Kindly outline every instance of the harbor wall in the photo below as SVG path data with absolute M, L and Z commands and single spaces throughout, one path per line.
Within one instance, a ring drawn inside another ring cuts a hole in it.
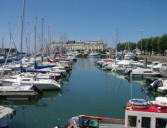
M 139 60 L 142 59 L 147 58 L 148 63 L 149 62 L 156 61 L 163 62 L 167 62 L 167 56 L 159 56 L 151 55 L 153 56 L 145 55 L 137 55 L 137 57 Z

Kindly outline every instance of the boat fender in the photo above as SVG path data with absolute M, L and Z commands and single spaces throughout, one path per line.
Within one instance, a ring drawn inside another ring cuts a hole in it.
M 71 124 L 66 128 L 74 128 L 72 124 Z
M 54 80 L 56 80 L 56 74 L 54 74 Z

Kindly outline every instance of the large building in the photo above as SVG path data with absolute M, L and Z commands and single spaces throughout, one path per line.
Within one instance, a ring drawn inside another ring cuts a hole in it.
M 61 48 L 71 51 L 77 51 L 75 50 L 84 51 L 104 51 L 106 47 L 106 43 L 105 43 L 101 40 L 96 40 L 98 41 L 92 40 L 94 41 L 88 41 L 84 42 L 80 41 L 70 40 L 71 41 L 67 41 L 66 43 L 55 42 L 51 44 L 50 43 L 50 48 L 52 49 L 56 49 Z

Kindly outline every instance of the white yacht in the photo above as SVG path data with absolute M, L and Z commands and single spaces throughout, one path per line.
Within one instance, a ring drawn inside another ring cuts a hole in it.
M 160 72 L 161 76 L 166 77 L 167 77 L 167 63 L 163 63 L 161 69 L 160 67 Z
M 91 57 L 95 56 L 93 57 L 100 56 L 100 53 L 93 52 L 88 55 L 89 56 L 93 56 Z
M 134 60 L 136 56 L 134 53 L 128 52 L 130 53 L 125 54 L 124 59 L 125 60 Z
M 26 85 L 35 85 L 38 89 L 43 90 L 53 89 L 57 89 L 61 88 L 60 84 L 54 80 L 50 79 L 37 79 L 34 77 L 35 78 L 29 77 L 24 77 L 18 76 L 17 78 L 11 79 L 13 78 L 9 79 L 1 79 L 1 84 L 4 86 L 9 86 L 13 84 L 11 83 L 19 83 L 21 86 Z
M 151 69 L 139 68 L 140 67 L 137 68 L 132 70 L 132 72 L 130 74 L 132 78 L 137 78 L 135 77 L 139 78 L 137 77 L 142 78 L 149 76 L 153 77 L 160 76 L 160 73 L 158 72 L 156 72 Z

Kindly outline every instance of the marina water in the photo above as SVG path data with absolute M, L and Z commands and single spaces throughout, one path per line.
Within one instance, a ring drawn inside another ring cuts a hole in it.
M 9 128 L 52 128 L 58 124 L 63 124 L 71 117 L 82 114 L 97 116 L 102 116 L 120 118 L 124 118 L 125 113 L 124 108 L 127 102 L 131 98 L 145 98 L 145 94 L 141 92 L 141 88 L 142 84 L 137 82 L 130 82 L 117 74 L 114 74 L 110 72 L 105 72 L 97 68 L 94 62 L 99 58 L 88 58 L 86 59 L 79 59 L 74 65 L 73 63 L 73 68 L 69 79 L 64 80 L 62 88 L 60 91 L 45 91 L 42 96 L 37 99 L 25 102 L 4 102 L 0 104 L 5 105 L 9 105 L 16 109 L 16 114 L 13 121 L 9 126 Z

